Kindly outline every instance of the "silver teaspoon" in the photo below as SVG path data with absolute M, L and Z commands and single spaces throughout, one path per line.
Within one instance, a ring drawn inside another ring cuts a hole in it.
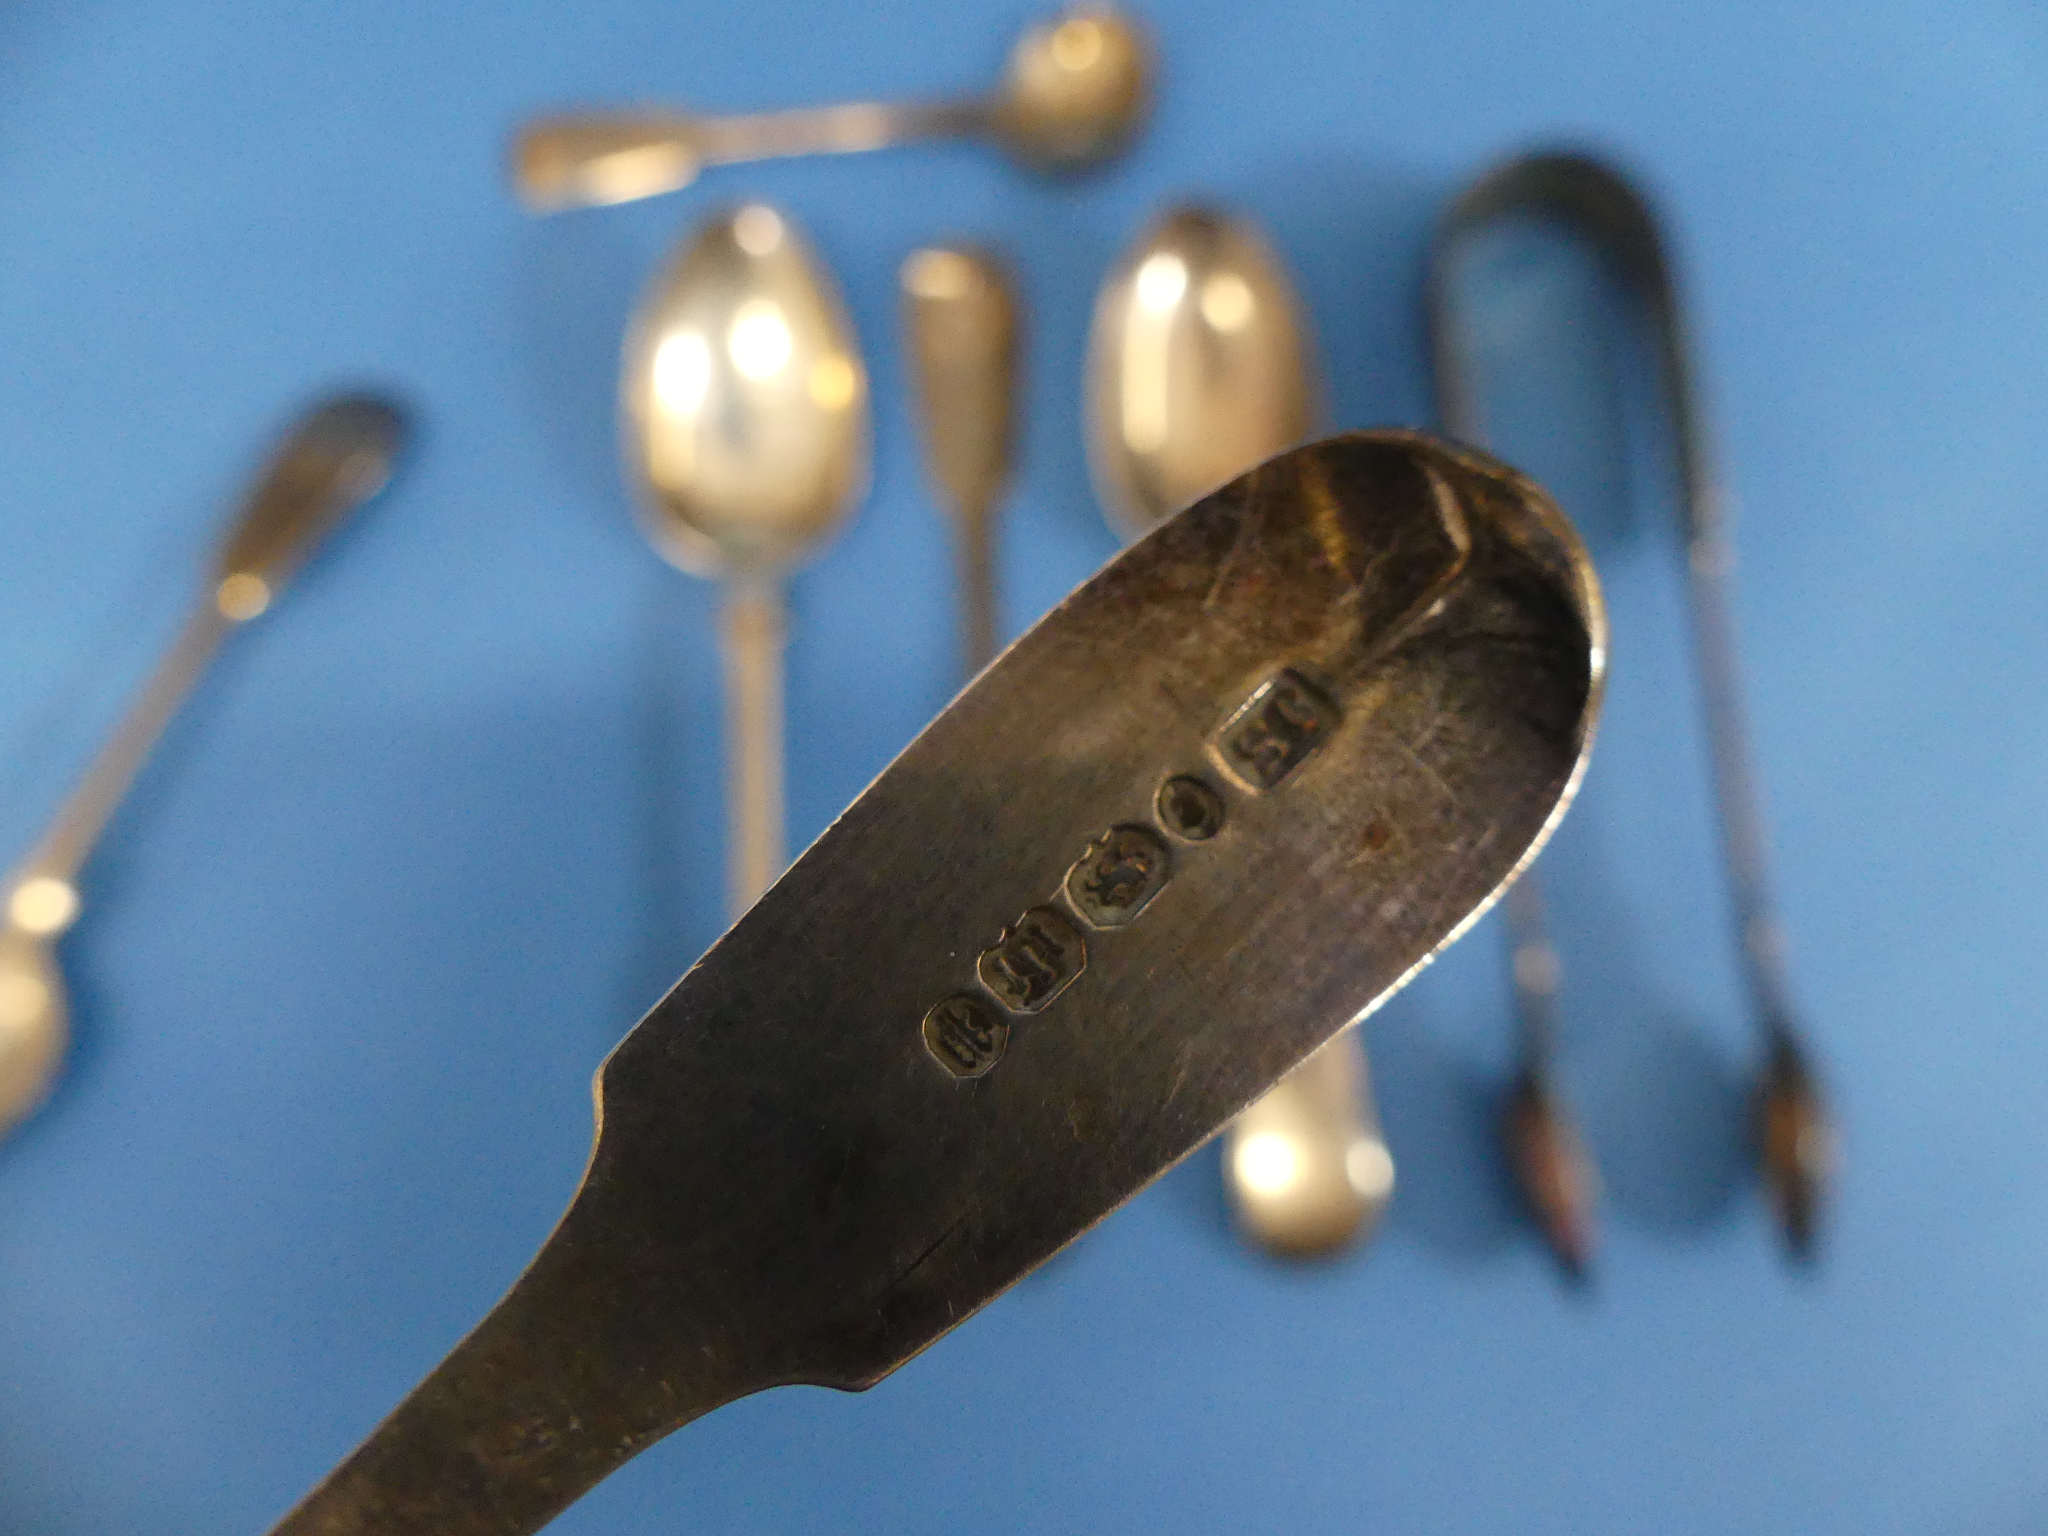
M 624 450 L 645 530 L 659 552 L 684 571 L 721 580 L 727 589 L 722 628 L 727 670 L 731 895 L 734 914 L 746 910 L 781 872 L 785 861 L 783 782 L 783 584 L 787 573 L 831 537 L 865 493 L 870 455 L 866 373 L 836 288 L 784 214 L 752 203 L 708 222 L 657 281 L 633 323 L 623 361 Z
M 1023 165 L 1050 172 L 1077 171 L 1109 159 L 1126 147 L 1150 108 L 1152 60 L 1147 38 L 1132 20 L 1107 7 L 1090 7 L 1031 26 L 1015 43 L 1003 83 L 988 97 L 907 105 L 855 104 L 726 117 L 703 117 L 659 109 L 558 115 L 537 120 L 521 131 L 514 146 L 512 174 L 519 195 L 536 212 L 621 203 L 673 191 L 690 184 L 704 165 L 808 154 L 859 152 L 924 138 L 986 136 Z
M 100 834 L 160 735 L 227 634 L 263 614 L 314 547 L 349 511 L 384 487 L 406 434 L 404 415 L 386 399 L 348 395 L 328 400 L 303 417 L 281 443 L 231 528 L 214 564 L 210 587 L 126 716 L 42 837 L 6 879 L 0 926 L 0 1132 L 18 1123 L 44 1101 L 62 1063 L 68 1032 L 67 999 L 53 946 L 80 915 L 78 875 Z

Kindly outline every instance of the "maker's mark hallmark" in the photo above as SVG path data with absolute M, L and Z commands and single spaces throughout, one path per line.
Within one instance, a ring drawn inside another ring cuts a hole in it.
M 1030 909 L 1002 932 L 995 945 L 981 955 L 976 970 L 981 981 L 999 1001 L 1016 1012 L 1038 1012 L 1080 975 L 1086 963 L 1086 943 L 1074 926 L 1054 908 L 1042 906 Z
M 1291 668 L 1279 671 L 1260 686 L 1226 722 L 1217 739 L 1217 754 L 1231 773 L 1255 791 L 1270 791 L 1279 785 L 1332 734 L 1341 716 L 1337 705 L 1321 689 Z
M 1123 823 L 1095 836 L 1065 874 L 1060 890 L 1081 921 L 1095 930 L 1116 930 L 1133 923 L 1170 881 L 1175 858 L 1168 836 L 1185 845 L 1204 842 L 1221 832 L 1227 815 L 1224 797 L 1200 776 L 1180 773 L 1166 778 L 1154 795 L 1153 810 L 1167 836 L 1149 825 Z M 1323 689 L 1292 668 L 1280 668 L 1229 715 L 1213 740 L 1213 752 L 1229 774 L 1254 792 L 1271 791 L 1284 781 L 1333 734 L 1340 720 L 1339 708 Z M 1087 966 L 1087 941 L 1076 924 L 1052 904 L 1025 910 L 976 961 L 976 976 L 992 999 L 1011 1014 L 1038 1014 L 1071 985 Z M 974 993 L 948 995 L 928 1010 L 921 1025 L 927 1052 L 955 1078 L 977 1078 L 995 1066 L 1007 1047 L 1012 1022 Z
M 929 1010 L 923 1022 L 923 1037 L 932 1056 L 956 1077 L 973 1078 L 987 1072 L 1003 1054 L 1011 1031 L 1007 1022 L 978 997 L 958 993 L 940 1001 Z
M 1166 844 L 1155 832 L 1140 826 L 1120 825 L 1093 840 L 1081 858 L 1070 868 L 1065 880 L 1066 895 L 1075 909 L 1087 922 L 1098 928 L 1114 928 L 1130 923 L 1166 884 L 1170 871 L 1170 857 Z

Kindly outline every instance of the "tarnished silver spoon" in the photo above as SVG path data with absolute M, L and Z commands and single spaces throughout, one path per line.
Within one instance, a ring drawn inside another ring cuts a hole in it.
M 1082 170 L 1120 153 L 1144 120 L 1151 100 L 1152 56 L 1146 36 L 1131 19 L 1106 6 L 1092 6 L 1031 26 L 1015 43 L 1002 84 L 988 97 L 903 105 L 855 104 L 711 118 L 662 109 L 564 114 L 538 119 L 519 132 L 512 154 L 512 177 L 521 198 L 536 212 L 621 203 L 681 189 L 707 165 L 798 155 L 867 151 L 918 139 L 986 136 L 1021 163 L 1053 173 Z
M 68 1034 L 68 1004 L 53 945 L 81 912 L 77 878 L 97 839 L 157 740 L 227 634 L 264 613 L 312 549 L 350 510 L 383 487 L 406 435 L 405 418 L 393 403 L 370 395 L 327 400 L 301 419 L 284 439 L 233 524 L 215 562 L 208 590 L 133 706 L 39 841 L 0 886 L 6 905 L 0 916 L 0 1132 L 12 1127 L 44 1100 L 61 1066 Z
M 870 1387 L 1173 1165 L 1337 1031 L 1366 1014 L 1472 922 L 1550 832 L 1577 780 L 1597 711 L 1606 631 L 1596 583 L 1569 524 L 1530 482 L 1488 458 L 1409 433 L 1353 434 L 1286 453 L 1204 499 L 1115 559 L 987 668 L 709 951 L 604 1062 L 597 1086 L 597 1139 L 574 1202 L 521 1280 L 367 1440 L 276 1529 L 278 1536 L 527 1536 L 668 1432 L 745 1394 L 794 1383 Z M 934 1425 L 931 1455 L 958 1450 L 958 1437 Z

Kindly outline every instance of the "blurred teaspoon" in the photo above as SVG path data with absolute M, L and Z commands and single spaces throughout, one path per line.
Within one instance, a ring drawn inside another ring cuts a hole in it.
M 265 612 L 314 547 L 355 507 L 384 487 L 406 435 L 405 418 L 392 403 L 366 395 L 331 398 L 300 419 L 274 454 L 216 558 L 210 588 L 118 728 L 43 836 L 5 881 L 6 908 L 0 932 L 0 1132 L 18 1123 L 44 1099 L 61 1063 L 68 1031 L 68 1006 L 53 944 L 80 914 L 77 877 L 104 827 L 155 743 L 226 634 Z
M 1249 223 L 1192 206 L 1165 215 L 1111 273 L 1098 300 L 1090 346 L 1088 408 L 1090 458 L 1100 497 L 1121 536 L 1135 539 L 1226 479 L 1308 436 L 1315 422 L 1313 367 L 1294 295 L 1274 255 Z M 1372 1106 L 1364 1050 L 1354 1031 L 1334 1039 L 1233 1123 L 1225 1150 L 1225 1176 L 1238 1214 L 1255 1240 L 1272 1251 L 1301 1256 L 1332 1253 L 1371 1229 L 1392 1193 L 1394 1169 Z
M 1606 628 L 1593 572 L 1567 522 L 1531 482 L 1486 457 L 1412 433 L 1356 433 L 1283 454 L 1199 502 L 1119 556 L 985 669 L 649 1013 L 599 1069 L 595 1144 L 571 1207 L 512 1291 L 277 1530 L 278 1536 L 527 1536 L 664 1434 L 739 1397 L 787 1384 L 871 1387 L 1184 1157 L 1339 1029 L 1360 1019 L 1471 923 L 1557 824 L 1580 774 L 1598 711 Z M 919 1437 L 926 1460 L 958 1452 L 957 1425 L 933 1421 Z
M 1148 41 L 1133 21 L 1108 8 L 1080 9 L 1030 27 L 1014 45 L 1003 84 L 989 97 L 907 105 L 856 104 L 724 117 L 700 117 L 660 108 L 539 118 L 520 132 L 513 151 L 513 175 L 520 197 L 536 212 L 615 204 L 673 191 L 688 185 L 705 165 L 817 153 L 859 152 L 924 138 L 988 136 L 1018 162 L 1049 172 L 1077 171 L 1103 162 L 1125 148 L 1150 108 L 1152 60 Z
M 1017 307 L 1010 278 L 1000 262 L 987 252 L 935 248 L 916 251 L 903 265 L 901 278 L 924 433 L 928 473 L 953 515 L 958 553 L 965 673 L 971 678 L 994 657 L 997 642 L 993 517 L 1010 473 L 1015 391 Z
M 622 365 L 623 450 L 648 537 L 664 558 L 688 573 L 723 580 L 727 592 L 722 622 L 729 704 L 728 796 L 731 809 L 730 871 L 733 912 L 744 912 L 784 866 L 783 717 L 784 578 L 836 531 L 866 491 L 869 456 L 868 386 L 856 344 L 835 288 L 787 217 L 762 204 L 750 204 L 709 221 L 657 281 L 631 327 Z

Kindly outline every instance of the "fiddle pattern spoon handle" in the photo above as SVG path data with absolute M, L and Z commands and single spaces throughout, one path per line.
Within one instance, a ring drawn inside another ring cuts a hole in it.
M 916 251 L 904 264 L 901 276 L 929 474 L 955 521 L 965 672 L 971 678 L 993 659 L 997 646 L 993 516 L 1010 476 L 1015 412 L 1018 304 L 1005 266 L 988 252 L 937 248 Z
M 404 429 L 396 408 L 367 396 L 327 401 L 301 420 L 278 450 L 232 528 L 215 563 L 211 591 L 191 615 L 124 719 L 34 848 L 17 867 L 10 903 L 65 902 L 64 896 L 35 882 L 52 881 L 69 886 L 155 744 L 229 632 L 266 611 L 284 581 L 346 512 L 384 486 Z M 53 932 L 68 923 L 69 911 L 63 920 L 43 926 Z
M 213 584 L 107 744 L 34 847 L 0 887 L 0 1132 L 25 1118 L 47 1095 L 63 1062 L 69 1030 L 69 1010 L 53 942 L 79 916 L 77 874 L 155 744 L 228 632 L 259 615 L 323 535 L 352 508 L 384 485 L 405 432 L 403 417 L 388 403 L 364 396 L 332 400 L 301 419 L 273 459 L 232 529 L 215 564 Z

